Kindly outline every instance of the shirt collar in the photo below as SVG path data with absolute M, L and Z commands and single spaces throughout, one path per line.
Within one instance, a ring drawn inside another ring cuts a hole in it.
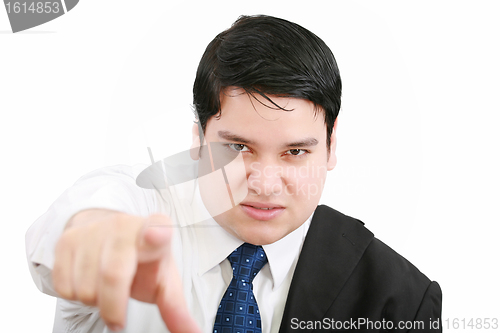
M 273 280 L 273 289 L 279 287 L 284 280 L 300 253 L 301 248 L 309 227 L 312 215 L 301 225 L 301 226 L 283 238 L 271 244 L 262 246 L 267 256 Z

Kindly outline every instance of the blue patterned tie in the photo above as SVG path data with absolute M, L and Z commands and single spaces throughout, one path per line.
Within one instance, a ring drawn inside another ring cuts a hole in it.
M 245 243 L 238 248 L 228 257 L 232 266 L 233 272 L 233 277 L 228 288 L 225 293 L 218 308 L 214 325 L 214 333 L 261 333 L 261 319 L 256 301 L 253 292 L 253 287 L 252 282 L 254 278 L 267 261 L 267 257 L 262 247 Z

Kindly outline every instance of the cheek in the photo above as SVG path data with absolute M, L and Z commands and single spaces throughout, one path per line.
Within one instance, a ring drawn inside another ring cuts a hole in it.
M 198 178 L 200 193 L 204 204 L 212 217 L 223 213 L 233 208 L 234 203 L 231 197 L 231 192 L 229 191 L 223 175 L 221 171 L 218 171 L 202 177 Z
M 246 179 L 245 165 L 241 153 L 234 156 L 225 156 L 225 148 L 221 149 L 219 146 L 213 146 L 210 150 L 206 149 L 200 160 L 199 173 L 199 178 L 198 178 L 200 193 L 205 206 L 212 216 L 216 216 L 232 209 L 240 203 L 247 196 L 248 190 Z
M 315 166 L 309 166 L 305 167 L 300 167 L 295 170 L 295 172 L 287 174 L 286 183 L 286 187 L 287 195 L 293 197 L 296 202 L 296 205 L 301 206 L 316 205 L 319 201 L 319 197 L 321 196 L 326 178 L 326 173 L 327 169 L 326 166 L 319 167 Z

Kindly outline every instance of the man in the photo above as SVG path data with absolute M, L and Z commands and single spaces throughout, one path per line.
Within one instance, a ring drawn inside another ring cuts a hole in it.
M 353 330 L 369 331 L 400 330 L 440 331 L 441 292 L 437 283 L 432 282 L 407 261 L 377 239 L 358 221 L 325 206 L 318 206 L 327 171 L 335 168 L 336 120 L 340 107 L 341 81 L 333 54 L 320 38 L 294 23 L 267 16 L 242 17 L 209 44 L 200 62 L 193 91 L 197 122 L 193 127 L 193 145 L 182 171 L 199 175 L 195 181 L 176 181 L 176 175 L 162 173 L 160 182 L 155 165 L 142 172 L 133 168 L 121 166 L 96 171 L 82 178 L 59 198 L 27 233 L 27 249 L 33 278 L 42 291 L 59 297 L 54 328 L 55 332 L 102 332 L 107 329 L 131 332 L 167 332 L 209 332 L 269 332 Z

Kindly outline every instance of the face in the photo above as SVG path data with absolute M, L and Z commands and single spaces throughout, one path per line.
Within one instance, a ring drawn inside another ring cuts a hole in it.
M 221 99 L 221 117 L 212 117 L 207 123 L 204 142 L 215 143 L 229 154 L 237 156 L 218 180 L 200 181 L 200 190 L 205 205 L 212 214 L 217 223 L 230 233 L 243 241 L 257 245 L 270 244 L 282 238 L 302 225 L 316 208 L 320 198 L 328 170 L 332 170 L 336 164 L 335 149 L 335 129 L 332 135 L 330 149 L 327 150 L 326 127 L 322 110 L 315 111 L 313 103 L 307 100 L 270 96 L 273 102 L 289 111 L 279 110 L 263 97 L 249 95 L 239 88 L 226 89 Z M 224 193 L 229 193 L 231 204 L 222 209 L 216 205 Z M 199 145 L 198 127 L 194 126 L 193 131 L 193 146 Z M 202 150 L 201 159 L 209 159 L 211 155 Z

